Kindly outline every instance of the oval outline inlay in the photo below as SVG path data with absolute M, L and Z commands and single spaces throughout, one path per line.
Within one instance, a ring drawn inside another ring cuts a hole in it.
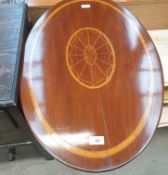
M 131 144 L 143 130 L 146 123 L 148 119 L 149 113 L 150 113 L 153 99 L 154 87 L 154 78 L 153 71 L 154 73 L 153 67 L 152 58 L 151 60 L 150 52 L 147 48 L 147 44 L 144 38 L 141 33 L 134 24 L 132 20 L 124 13 L 121 10 L 109 3 L 101 0 L 87 0 L 89 2 L 97 2 L 105 5 L 111 8 L 124 17 L 132 26 L 137 33 L 144 48 L 147 54 L 148 61 L 150 73 L 150 81 L 149 92 L 148 101 L 146 106 L 147 106 L 143 114 L 141 119 L 136 127 L 133 131 L 127 138 L 117 145 L 107 150 L 95 152 L 83 150 L 79 148 L 74 147 L 65 142 L 62 145 L 62 139 L 57 135 L 54 136 L 54 139 L 53 137 L 54 129 L 53 129 L 45 118 L 45 117 L 40 109 L 39 105 L 37 103 L 33 89 L 32 72 L 32 60 L 35 47 L 39 37 L 42 32 L 43 28 L 45 27 L 48 22 L 53 16 L 55 14 L 65 7 L 74 3 L 81 2 L 85 2 L 86 0 L 74 0 L 70 2 L 68 2 L 59 7 L 50 14 L 39 30 L 35 38 L 34 39 L 35 41 L 31 49 L 30 55 L 29 72 L 29 78 L 30 80 L 29 84 L 30 90 L 30 94 L 33 104 L 35 107 L 35 112 L 39 115 L 37 115 L 47 133 L 52 137 L 56 144 L 55 146 L 60 145 L 68 151 L 79 156 L 81 156 L 91 158 L 103 158 L 108 156 L 113 155 L 121 151 Z M 55 142 L 58 141 L 57 143 Z

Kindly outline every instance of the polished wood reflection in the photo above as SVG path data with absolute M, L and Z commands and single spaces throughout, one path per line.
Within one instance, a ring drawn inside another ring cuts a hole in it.
M 140 23 L 129 12 L 110 0 L 71 0 L 57 3 L 53 8 L 43 15 L 31 31 L 26 44 L 21 85 L 21 100 L 24 113 L 32 131 L 43 147 L 58 160 L 70 166 L 81 170 L 90 171 L 103 171 L 113 169 L 119 167 L 132 159 L 140 153 L 151 139 L 157 126 L 161 112 L 163 96 L 163 78 L 160 60 L 154 45 L 146 31 Z

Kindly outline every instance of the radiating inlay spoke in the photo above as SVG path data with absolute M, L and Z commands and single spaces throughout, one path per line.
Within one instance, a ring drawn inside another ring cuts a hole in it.
M 88 45 L 90 44 L 89 32 L 87 28 L 87 31 L 86 29 L 87 33 Z
M 66 59 L 68 68 L 71 74 L 76 81 L 83 86 L 92 89 L 99 88 L 103 86 L 109 82 L 113 74 L 115 67 L 115 54 L 111 42 L 105 34 L 99 30 L 94 28 L 88 27 L 84 28 L 82 28 L 73 33 L 68 42 L 66 50 Z M 79 50 L 79 54 L 78 51 L 71 49 L 73 48 Z
M 106 52 L 104 53 L 99 53 L 96 55 L 100 56 L 111 55 L 114 53 Z
M 84 61 L 83 57 L 82 59 L 75 63 L 76 64 L 71 65 L 71 67 L 74 67 L 81 63 L 83 61 Z
M 73 55 L 69 54 L 68 57 L 83 57 L 83 54 L 71 54 Z
M 85 47 L 85 45 L 82 41 L 78 35 L 76 36 L 78 40 L 79 40 L 83 47 Z
M 71 46 L 81 51 L 83 51 L 83 49 L 78 46 L 74 45 L 71 44 Z
M 95 49 L 97 50 L 101 49 L 103 47 L 108 43 L 106 42 L 104 43 L 97 48 Z
M 79 80 L 82 75 L 85 69 L 87 64 L 85 63 L 78 77 Z
M 97 61 L 99 61 L 106 64 L 110 66 L 112 66 L 112 64 L 101 59 L 97 58 Z
M 106 76 L 106 75 L 102 69 L 103 68 L 99 68 L 101 67 L 97 64 L 96 65 L 99 70 L 104 76 L 105 78 Z
M 98 34 L 96 39 L 93 45 L 94 47 L 97 43 L 97 42 L 101 36 L 101 34 Z
M 92 86 L 94 86 L 94 82 L 93 73 L 93 66 L 90 67 L 91 71 L 91 76 L 92 82 Z

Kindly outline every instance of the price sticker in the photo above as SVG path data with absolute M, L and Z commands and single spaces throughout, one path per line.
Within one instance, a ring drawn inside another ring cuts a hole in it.
M 82 4 L 81 7 L 83 9 L 87 9 L 91 8 L 91 5 L 89 4 Z
M 90 136 L 89 139 L 89 145 L 104 145 L 105 141 L 104 143 L 104 136 Z

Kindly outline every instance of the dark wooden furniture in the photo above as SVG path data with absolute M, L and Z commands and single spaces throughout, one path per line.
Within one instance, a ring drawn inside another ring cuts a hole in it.
M 20 125 L 23 127 L 25 126 L 25 120 L 23 123 L 23 120 L 10 112 L 14 109 L 16 112 L 18 109 L 18 89 L 19 71 L 21 59 L 22 45 L 24 41 L 25 36 L 25 32 L 26 14 L 27 9 L 25 5 L 13 5 L 1 4 L 0 7 L 0 65 L 0 147 L 4 147 L 8 145 L 15 145 L 23 143 L 29 143 L 27 138 L 21 130 Z M 14 159 L 14 157 L 9 157 L 9 159 Z
M 27 25 L 27 6 L 24 4 L 1 4 L 0 7 L 0 148 L 9 147 L 9 151 L 8 158 L 10 160 L 14 160 L 15 156 L 14 157 L 15 152 L 13 148 L 17 146 L 22 145 L 30 144 L 34 143 L 47 159 L 52 158 L 48 154 L 43 151 L 32 136 L 31 132 L 30 132 L 23 115 L 22 116 L 22 111 L 20 107 L 19 98 L 19 88 L 21 64 L 23 55 L 23 50 L 26 37 Z
M 18 88 L 19 71 L 21 56 L 22 45 L 24 41 L 25 37 L 24 36 L 25 32 L 26 14 L 26 6 L 24 5 L 0 5 L 0 21 L 1 19 L 0 28 L 0 35 L 1 39 L 0 48 L 0 80 L 0 103 L 1 107 L 4 107 L 13 105 L 13 106 L 17 104 L 18 96 L 17 90 Z M 8 12 L 10 11 L 11 13 Z
M 109 170 L 117 168 L 133 159 L 144 149 L 151 139 L 157 126 L 162 107 L 163 95 L 163 77 L 159 57 L 154 45 L 146 31 L 136 18 L 123 8 L 109 0 L 86 0 L 71 0 L 58 3 L 53 8 L 43 15 L 33 28 L 26 43 L 22 76 L 21 83 L 21 98 L 22 106 L 25 116 L 30 127 L 35 136 L 46 150 L 57 159 L 66 164 L 75 168 L 82 170 L 95 172 Z

